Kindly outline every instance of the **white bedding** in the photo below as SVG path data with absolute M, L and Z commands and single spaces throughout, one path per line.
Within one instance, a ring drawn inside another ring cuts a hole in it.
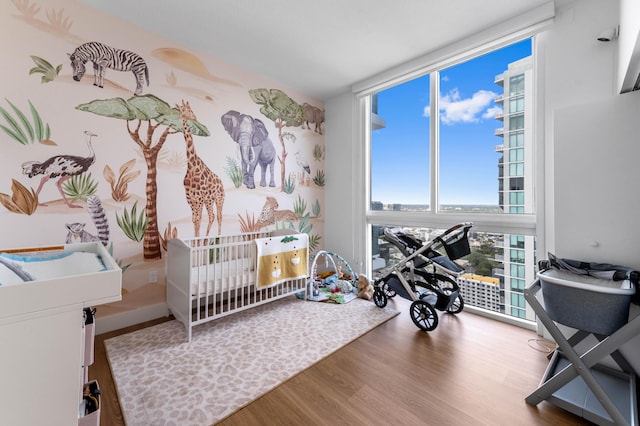
M 191 270 L 191 295 L 206 295 L 218 294 L 233 289 L 239 289 L 253 285 L 255 281 L 255 267 L 251 258 L 242 258 L 233 260 L 192 267 Z

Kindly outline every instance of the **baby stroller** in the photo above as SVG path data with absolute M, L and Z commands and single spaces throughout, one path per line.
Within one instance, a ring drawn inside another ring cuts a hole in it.
M 448 229 L 439 236 L 423 244 L 421 240 L 404 232 L 388 228 L 384 229 L 384 239 L 399 248 L 405 257 L 381 276 L 374 281 L 374 290 L 373 299 L 376 305 L 381 308 L 385 307 L 388 299 L 398 295 L 411 301 L 410 314 L 415 325 L 425 331 L 433 331 L 438 326 L 438 316 L 435 309 L 453 314 L 463 311 L 464 302 L 459 293 L 459 287 L 455 278 L 465 270 L 454 261 L 470 253 L 468 234 L 472 222 L 462 222 Z M 446 254 L 439 252 L 442 248 Z

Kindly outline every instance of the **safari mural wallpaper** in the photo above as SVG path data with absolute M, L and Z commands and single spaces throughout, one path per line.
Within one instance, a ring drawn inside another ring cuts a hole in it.
M 172 238 L 230 234 L 253 230 L 288 228 L 308 234 L 312 253 L 322 248 L 325 168 L 324 159 L 324 104 L 255 74 L 175 44 L 74 0 L 2 0 L 2 71 L 0 105 L 0 225 L 0 249 L 92 241 L 103 243 L 123 269 L 123 301 L 101 307 L 98 318 L 165 303 L 164 273 L 167 241 Z

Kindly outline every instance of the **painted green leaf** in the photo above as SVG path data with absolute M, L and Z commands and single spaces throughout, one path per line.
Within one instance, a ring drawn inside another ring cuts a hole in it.
M 90 112 L 101 116 L 129 120 L 139 119 L 144 120 L 149 118 L 142 115 L 138 109 L 130 107 L 125 99 L 119 98 L 112 98 L 114 99 L 100 100 L 94 100 L 88 103 L 78 105 L 76 109 L 83 111 Z
M 10 129 L 3 125 L 0 125 L 0 129 L 1 129 L 11 137 L 20 143 L 24 145 L 28 143 L 26 140 L 22 139 L 21 135 L 16 133 L 11 129 Z
M 4 118 L 7 122 L 11 128 L 13 134 L 14 134 L 18 137 L 13 137 L 18 141 L 23 144 L 27 144 L 29 141 L 26 134 L 23 131 L 18 125 L 18 124 L 15 120 L 4 108 L 0 107 L 0 113 Z
M 34 62 L 38 66 L 44 69 L 45 70 L 53 69 L 53 65 L 44 59 L 36 56 L 33 56 L 32 54 L 31 58 Z
M 286 126 L 291 126 L 296 127 L 301 125 L 303 120 L 303 112 L 302 107 L 281 90 L 275 89 L 268 90 L 263 88 L 250 90 L 249 94 L 253 101 L 261 106 L 260 112 L 274 122 L 280 120 Z
M 161 117 L 173 114 L 172 113 L 172 109 L 167 102 L 151 94 L 147 94 L 139 96 L 134 96 L 127 101 L 130 106 L 136 109 L 148 119 L 155 119 L 157 120 Z
M 31 102 L 29 101 L 30 110 L 34 121 L 34 127 L 36 138 L 40 141 L 44 139 L 48 139 L 48 135 L 45 137 L 43 137 L 43 125 L 42 120 L 39 114 Z
M 165 124 L 180 132 L 182 131 L 182 120 L 179 113 L 176 108 L 171 108 L 168 103 L 157 97 L 151 94 L 146 94 L 139 96 L 135 96 L 127 100 L 120 98 L 116 98 L 104 100 L 96 100 L 83 104 L 77 106 L 76 109 L 108 117 L 129 120 L 155 120 Z M 203 136 L 211 135 L 205 125 L 193 120 L 190 124 L 190 129 L 194 135 Z
M 17 108 L 14 104 L 7 100 L 7 101 L 14 111 L 16 115 L 19 119 L 21 121 L 22 125 L 24 128 L 29 134 L 29 140 L 33 142 L 34 136 L 34 132 L 30 122 L 28 120 L 22 111 Z

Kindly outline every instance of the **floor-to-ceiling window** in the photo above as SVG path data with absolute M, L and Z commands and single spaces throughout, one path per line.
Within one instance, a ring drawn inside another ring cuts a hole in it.
M 474 223 L 470 237 L 472 253 L 459 261 L 467 273 L 458 279 L 467 305 L 498 314 L 534 322 L 534 314 L 526 305 L 523 294 L 525 286 L 534 279 L 536 258 L 535 139 L 535 103 L 533 38 L 523 40 L 456 61 L 446 62 L 362 94 L 367 115 L 368 175 L 367 225 L 370 232 L 371 271 L 374 277 L 403 257 L 399 250 L 381 236 L 384 228 L 399 228 L 427 242 L 455 223 L 470 221 Z

